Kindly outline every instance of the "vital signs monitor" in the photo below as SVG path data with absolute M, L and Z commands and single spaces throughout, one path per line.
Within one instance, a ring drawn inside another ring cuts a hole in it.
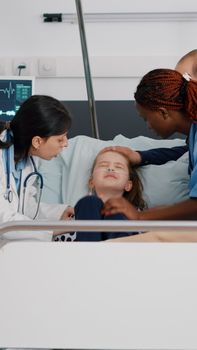
M 6 121 L 12 120 L 16 113 L 22 103 L 34 93 L 34 77 L 28 76 L 29 77 L 19 76 L 0 76 L 0 119 L 2 119 Z

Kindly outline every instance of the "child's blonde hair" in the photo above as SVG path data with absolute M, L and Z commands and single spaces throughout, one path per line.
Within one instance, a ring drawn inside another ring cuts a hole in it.
M 127 159 L 128 163 L 129 175 L 129 180 L 131 180 L 133 184 L 133 185 L 130 191 L 124 191 L 123 196 L 124 197 L 132 204 L 137 208 L 138 208 L 141 210 L 147 208 L 147 205 L 143 198 L 142 191 L 143 193 L 143 186 L 137 171 L 136 166 L 132 165 L 128 158 L 125 156 L 123 156 Z
M 142 191 L 143 193 L 143 186 L 137 171 L 137 166 L 132 165 L 132 164 L 127 156 L 120 151 L 116 150 L 111 152 L 115 152 L 121 154 L 127 161 L 128 168 L 129 174 L 129 180 L 131 180 L 133 184 L 133 185 L 130 191 L 124 191 L 123 196 L 125 198 L 132 204 L 137 208 L 141 210 L 147 208 L 147 205 L 143 198 Z M 97 155 L 93 163 L 93 165 L 91 171 L 91 177 L 92 175 L 98 158 L 101 153 L 104 153 L 102 149 Z M 106 150 L 106 152 L 110 152 L 112 150 Z

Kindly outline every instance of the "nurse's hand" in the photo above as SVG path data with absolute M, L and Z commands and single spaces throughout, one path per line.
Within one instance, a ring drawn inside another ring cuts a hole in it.
M 110 146 L 105 148 L 99 153 L 103 153 L 107 151 L 113 151 L 120 152 L 122 155 L 127 157 L 131 163 L 131 164 L 135 165 L 139 165 L 141 162 L 141 156 L 139 152 L 135 151 L 130 148 L 121 146 Z
M 131 204 L 124 198 L 122 197 L 118 198 L 112 198 L 106 201 L 102 210 L 102 214 L 105 215 L 111 215 L 120 213 L 125 215 L 128 219 L 135 220 L 139 220 L 140 218 L 140 212 Z
M 69 206 L 67 208 L 63 213 L 60 219 L 61 220 L 71 220 L 74 216 L 74 208 L 73 208 Z

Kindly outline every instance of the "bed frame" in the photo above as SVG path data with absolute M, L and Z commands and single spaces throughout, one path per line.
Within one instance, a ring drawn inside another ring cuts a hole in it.
M 70 349 L 197 349 L 197 334 L 196 330 L 197 318 L 197 245 L 190 243 L 115 243 L 93 243 L 25 242 L 13 241 L 1 246 L 0 252 L 0 348 L 47 348 Z M 90 221 L 61 223 L 57 222 L 50 222 L 46 223 L 38 221 L 34 223 L 20 222 L 8 223 L 0 226 L 0 234 L 8 231 L 33 229 L 38 230 L 50 228 L 57 230 L 61 228 L 68 230 L 93 230 L 120 231 L 120 227 L 129 230 L 161 229 L 160 222 L 130 222 L 118 223 L 110 222 L 106 223 Z M 166 230 L 187 228 L 189 230 L 195 230 L 196 222 L 178 222 L 171 223 L 166 222 Z

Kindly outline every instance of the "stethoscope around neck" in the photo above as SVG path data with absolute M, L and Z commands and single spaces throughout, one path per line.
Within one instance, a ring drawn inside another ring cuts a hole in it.
M 33 177 L 37 177 L 37 178 L 39 182 L 39 195 L 37 201 L 37 206 L 35 214 L 32 219 L 35 219 L 37 215 L 39 210 L 42 192 L 43 186 L 44 184 L 43 177 L 37 170 L 34 160 L 32 156 L 30 156 L 30 159 L 32 163 L 34 171 L 28 174 L 23 183 L 23 189 L 22 208 L 22 214 L 25 215 L 25 202 L 28 184 Z M 10 203 L 12 203 L 13 199 L 13 191 L 11 190 L 10 181 L 10 148 L 9 148 L 4 151 L 6 151 L 5 155 L 6 169 L 6 191 L 4 195 L 4 198 Z M 21 176 L 20 178 L 20 183 L 19 190 L 21 186 Z

